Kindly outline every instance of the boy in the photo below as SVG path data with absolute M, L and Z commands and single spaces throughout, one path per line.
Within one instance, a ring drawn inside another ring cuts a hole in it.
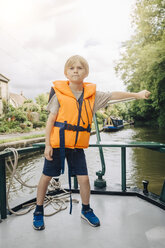
M 87 221 L 90 225 L 95 227 L 100 225 L 100 222 L 98 218 L 90 207 L 90 186 L 87 169 L 85 156 L 83 148 L 87 148 L 89 144 L 89 140 L 93 114 L 99 109 L 106 106 L 109 100 L 115 100 L 133 97 L 137 99 L 148 99 L 150 92 L 146 90 L 137 93 L 121 92 L 109 92 L 105 93 L 96 91 L 96 84 L 84 83 L 84 79 L 88 76 L 89 68 L 87 61 L 83 57 L 76 55 L 69 58 L 66 63 L 64 69 L 64 73 L 68 81 L 55 81 L 51 90 L 49 102 L 47 108 L 50 112 L 47 122 L 46 128 L 45 159 L 43 171 L 38 185 L 37 196 L 37 205 L 34 213 L 33 224 L 34 229 L 39 230 L 45 229 L 43 217 L 43 204 L 48 185 L 52 177 L 56 177 L 64 172 L 64 160 L 66 156 L 68 164 L 69 177 L 76 175 L 80 188 L 80 193 L 82 204 L 81 217 Z

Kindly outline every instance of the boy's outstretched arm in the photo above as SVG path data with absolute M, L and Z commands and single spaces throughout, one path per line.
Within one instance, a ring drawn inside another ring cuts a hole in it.
M 117 100 L 130 98 L 141 99 L 148 99 L 151 93 L 152 92 L 150 92 L 146 90 L 142 90 L 142 91 L 136 93 L 132 92 L 120 92 L 118 91 L 112 92 L 111 96 L 111 100 Z

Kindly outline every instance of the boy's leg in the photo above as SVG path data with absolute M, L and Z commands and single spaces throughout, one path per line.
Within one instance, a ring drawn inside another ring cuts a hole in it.
M 43 206 L 45 196 L 48 186 L 49 183 L 52 177 L 59 176 L 61 171 L 61 164 L 60 153 L 60 149 L 56 148 L 55 148 L 54 147 L 52 156 L 53 160 L 48 160 L 45 158 L 44 162 L 43 173 L 41 176 L 38 186 L 37 191 L 37 205 L 34 214 L 33 225 L 34 229 L 39 230 L 43 230 L 44 228 L 44 222 L 43 217 L 44 213 Z
M 48 185 L 52 177 L 47 176 L 43 174 L 42 173 L 37 189 L 37 203 L 35 211 L 33 215 L 33 228 L 36 230 L 43 230 L 45 228 L 43 216 L 44 214 L 43 206 L 44 200 Z
M 81 217 L 86 220 L 87 220 L 90 225 L 95 226 L 99 226 L 100 224 L 99 220 L 95 215 L 90 207 L 89 203 L 90 199 L 90 185 L 87 168 L 85 154 L 83 149 L 66 149 L 66 156 L 71 175 L 77 175 L 77 179 L 80 186 L 80 194 L 82 201 L 82 206 Z
M 49 183 L 52 177 L 44 175 L 45 174 L 42 174 L 37 188 L 37 205 L 43 205 L 45 196 L 47 189 Z
M 82 206 L 81 217 L 86 220 L 89 224 L 95 227 L 98 226 L 100 226 L 100 222 L 98 218 L 94 213 L 92 209 L 90 207 L 90 203 L 89 205 L 90 199 L 90 184 L 88 175 L 78 175 L 77 178 L 78 182 L 80 186 L 80 194 L 82 202 Z
M 82 202 L 82 204 L 87 205 L 89 204 L 90 198 L 90 186 L 89 179 L 88 175 L 77 175 L 77 179 L 80 186 L 80 194 Z

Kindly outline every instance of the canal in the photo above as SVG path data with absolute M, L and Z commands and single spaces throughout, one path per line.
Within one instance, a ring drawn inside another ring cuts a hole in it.
M 136 186 L 142 189 L 142 180 L 149 180 L 149 191 L 150 191 L 159 195 L 165 178 L 165 154 L 154 151 L 144 148 L 127 148 L 126 158 L 127 164 L 127 186 L 130 187 Z M 114 133 L 101 133 L 101 141 L 118 142 L 143 141 L 153 141 L 158 142 L 165 143 L 165 134 L 164 130 L 157 130 L 149 128 L 133 127 L 125 127 L 124 129 Z M 120 185 L 121 179 L 121 153 L 120 148 L 103 148 L 104 156 L 105 157 L 106 171 L 104 178 L 109 186 L 114 188 L 116 185 Z M 18 171 L 25 182 L 30 185 L 35 185 L 37 184 L 41 174 L 44 160 L 43 154 L 39 154 L 25 159 L 20 159 L 18 167 Z M 100 170 L 101 166 L 98 148 L 89 148 L 85 150 L 88 167 L 88 171 L 90 179 L 91 185 L 94 184 L 94 180 L 96 179 L 96 171 Z M 10 201 L 12 201 L 19 197 L 20 198 L 33 193 L 37 190 L 35 189 L 28 189 L 21 186 L 14 180 L 13 186 L 11 189 L 10 197 Z M 66 185 L 68 182 L 67 169 L 67 165 L 66 167 L 65 174 L 60 177 L 61 183 Z M 96 141 L 96 136 L 92 134 L 91 139 L 92 142 Z M 7 179 L 9 182 L 10 176 L 7 172 Z

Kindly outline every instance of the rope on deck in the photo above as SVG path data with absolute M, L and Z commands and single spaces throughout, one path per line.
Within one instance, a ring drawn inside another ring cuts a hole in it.
M 6 148 L 5 151 L 11 151 L 13 154 L 14 159 L 12 161 L 11 156 L 9 156 L 7 161 L 7 158 L 5 162 L 7 168 L 11 175 L 7 188 L 7 205 L 8 209 L 11 213 L 20 216 L 18 215 L 23 215 L 29 212 L 34 209 L 35 209 L 36 205 L 36 202 L 28 204 L 22 205 L 27 209 L 21 210 L 23 211 L 16 212 L 11 209 L 9 205 L 9 199 L 10 189 L 13 184 L 13 178 L 17 181 L 23 186 L 30 188 L 37 188 L 37 185 L 32 186 L 25 183 L 21 178 L 17 170 L 18 162 L 18 153 L 16 149 L 14 148 Z M 70 201 L 70 192 L 67 192 L 65 189 L 61 188 L 61 184 L 60 181 L 57 181 L 52 178 L 50 182 L 48 187 L 48 191 L 58 191 L 62 191 L 62 193 L 57 195 L 49 196 L 46 195 L 44 201 L 44 208 L 46 208 L 49 204 L 53 208 L 53 212 L 52 213 L 44 214 L 44 216 L 51 216 L 61 211 L 66 209 L 67 207 L 66 203 Z M 80 202 L 76 199 L 72 199 L 73 202 L 78 203 Z

